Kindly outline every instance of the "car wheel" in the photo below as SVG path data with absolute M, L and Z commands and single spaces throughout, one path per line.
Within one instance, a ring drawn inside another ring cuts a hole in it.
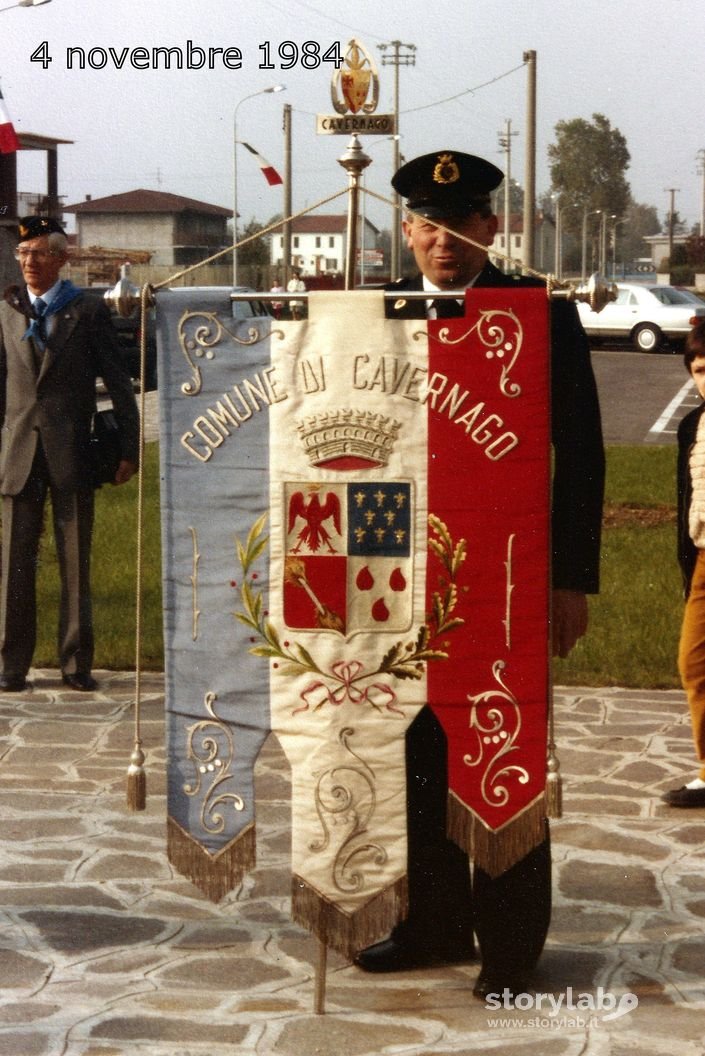
M 637 350 L 646 353 L 655 352 L 659 350 L 663 343 L 663 335 L 659 328 L 653 324 L 643 324 L 634 331 L 632 338 L 634 344 Z

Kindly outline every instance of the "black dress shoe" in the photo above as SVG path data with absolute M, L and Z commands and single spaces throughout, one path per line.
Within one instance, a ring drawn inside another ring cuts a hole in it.
M 77 691 L 86 692 L 97 689 L 97 681 L 89 674 L 77 672 L 73 674 L 64 674 L 62 677 L 63 684 Z
M 0 677 L 0 691 L 5 692 L 22 692 L 26 687 L 26 680 L 24 676 L 2 674 Z
M 424 944 L 415 945 L 400 942 L 391 937 L 361 950 L 354 958 L 354 963 L 364 971 L 379 973 L 405 971 L 441 965 L 468 962 L 474 959 L 474 950 L 472 946 L 451 948 L 443 947 L 431 947 Z
M 484 1000 L 491 995 L 499 1000 L 513 1001 L 517 994 L 526 993 L 528 987 L 529 973 L 515 970 L 508 971 L 483 967 L 473 987 L 473 995 Z
M 705 807 L 705 788 L 696 788 L 692 789 L 685 786 L 680 788 L 671 790 L 663 794 L 661 798 L 664 803 L 674 807 L 686 808 Z

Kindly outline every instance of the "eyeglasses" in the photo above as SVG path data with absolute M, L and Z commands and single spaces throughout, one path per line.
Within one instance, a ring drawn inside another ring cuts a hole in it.
M 46 250 L 28 249 L 17 249 L 14 254 L 15 259 L 21 262 L 34 258 L 38 261 L 44 261 L 59 255 L 54 252 Z

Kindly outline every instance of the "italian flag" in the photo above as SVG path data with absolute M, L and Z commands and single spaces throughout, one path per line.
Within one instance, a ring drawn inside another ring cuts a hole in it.
M 241 141 L 242 145 L 255 157 L 262 172 L 265 178 L 270 185 L 275 185 L 282 184 L 282 178 L 274 167 L 248 143 Z
M 12 153 L 20 149 L 20 144 L 10 117 L 8 112 L 1 91 L 0 93 L 0 153 Z

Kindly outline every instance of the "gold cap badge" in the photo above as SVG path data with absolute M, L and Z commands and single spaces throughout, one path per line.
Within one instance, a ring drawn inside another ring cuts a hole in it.
M 459 168 L 452 155 L 446 153 L 439 156 L 433 172 L 433 181 L 440 184 L 451 184 L 456 182 L 460 177 L 460 173 Z

